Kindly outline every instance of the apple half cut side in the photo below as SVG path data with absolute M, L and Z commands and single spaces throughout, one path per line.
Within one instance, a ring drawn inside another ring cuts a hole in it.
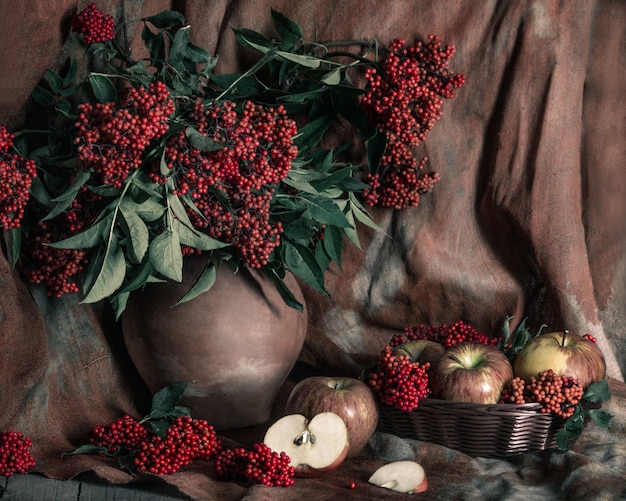
M 417 493 L 426 491 L 428 487 L 428 480 L 424 468 L 417 462 L 406 460 L 401 460 L 385 464 L 376 470 L 370 477 L 368 482 L 374 485 L 401 493 Z
M 324 412 L 314 416 L 310 421 L 304 416 L 300 414 L 290 414 L 281 418 L 269 427 L 265 435 L 263 442 L 271 449 L 278 452 L 285 452 L 289 457 L 296 476 L 301 477 L 314 477 L 336 468 L 343 462 L 348 453 L 349 447 L 348 432 L 345 422 L 338 414 L 331 412 Z

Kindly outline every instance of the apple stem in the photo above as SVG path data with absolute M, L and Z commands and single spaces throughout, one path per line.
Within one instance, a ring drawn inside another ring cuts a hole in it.
M 305 430 L 302 434 L 298 435 L 293 441 L 293 443 L 297 446 L 299 446 L 309 442 L 314 445 L 316 438 L 309 430 Z
M 566 337 L 569 332 L 568 329 L 564 329 L 563 332 L 561 343 L 561 346 L 565 346 L 565 341 Z

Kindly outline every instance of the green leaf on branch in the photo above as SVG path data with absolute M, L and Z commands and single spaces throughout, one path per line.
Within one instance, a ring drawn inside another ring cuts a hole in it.
M 185 22 L 185 18 L 181 13 L 176 11 L 166 10 L 155 15 L 144 18 L 143 20 L 150 23 L 159 29 L 167 29 L 172 28 L 178 25 L 183 25 Z
M 324 273 L 311 250 L 307 247 L 291 242 L 283 241 L 285 257 L 285 261 L 289 270 L 301 278 L 307 283 L 320 292 L 327 293 L 324 287 Z
M 89 82 L 92 88 L 95 98 L 101 103 L 105 103 L 117 101 L 117 92 L 113 83 L 105 76 L 93 74 L 89 76 Z
M 192 145 L 199 150 L 207 152 L 216 151 L 228 146 L 228 142 L 223 142 L 217 141 L 209 137 L 202 134 L 196 129 L 192 127 L 187 127 L 185 130 L 185 134 L 188 139 Z
M 217 273 L 217 269 L 215 264 L 210 260 L 192 287 L 175 305 L 181 304 L 190 300 L 209 290 L 215 284 Z
M 290 19 L 280 12 L 274 9 L 271 9 L 271 14 L 274 26 L 277 32 L 282 39 L 284 41 L 290 44 L 295 44 L 302 39 L 302 31 L 299 25 L 294 21 Z
M 140 216 L 122 206 L 120 210 L 122 217 L 122 221 L 125 226 L 126 232 L 130 239 L 129 252 L 131 259 L 134 263 L 141 263 L 147 251 L 149 243 L 149 230 L 147 226 Z
M 89 291 L 81 303 L 94 303 L 111 296 L 120 288 L 124 280 L 126 269 L 126 261 L 123 253 L 116 236 L 112 232 L 103 253 L 98 251 L 95 258 L 90 263 L 89 281 L 92 284 L 85 287 Z
M 168 416 L 178 405 L 186 389 L 192 383 L 188 381 L 164 387 L 153 395 L 152 401 L 151 410 L 146 419 L 159 419 Z
M 178 282 L 182 282 L 182 274 L 183 260 L 179 237 L 178 233 L 171 228 L 166 228 L 163 232 L 156 237 L 150 244 L 148 250 L 150 259 L 156 270 L 164 276 Z
M 609 388 L 607 380 L 603 380 L 591 383 L 583 395 L 583 399 L 595 403 L 610 400 L 611 396 L 610 388 Z

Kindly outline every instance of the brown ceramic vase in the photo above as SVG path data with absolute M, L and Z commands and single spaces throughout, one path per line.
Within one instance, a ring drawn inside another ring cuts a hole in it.
M 218 430 L 236 429 L 263 423 L 270 418 L 273 404 L 278 392 L 298 358 L 306 335 L 307 315 L 286 305 L 269 277 L 262 273 L 242 269 L 237 274 L 225 263 L 218 270 L 216 282 L 210 290 L 185 303 L 172 307 L 189 289 L 204 267 L 206 260 L 198 257 L 186 258 L 182 283 L 169 282 L 152 284 L 132 293 L 122 317 L 123 335 L 130 357 L 150 390 L 154 392 L 168 385 L 191 381 L 180 403 L 189 407 L 194 418 L 205 419 Z M 295 278 L 289 274 L 285 282 L 303 305 L 304 300 Z

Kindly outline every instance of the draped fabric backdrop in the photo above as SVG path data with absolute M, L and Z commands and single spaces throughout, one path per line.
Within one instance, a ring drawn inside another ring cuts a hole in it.
M 217 71 L 229 73 L 245 66 L 251 55 L 238 47 L 231 28 L 247 27 L 273 37 L 270 7 L 299 22 L 306 38 L 323 41 L 376 38 L 386 44 L 399 37 L 411 42 L 433 34 L 458 49 L 449 66 L 467 77 L 466 84 L 443 107 L 443 115 L 417 153 L 429 157 L 426 169 L 440 173 L 441 180 L 419 206 L 401 211 L 371 210 L 384 233 L 361 228 L 362 249 L 346 246 L 342 268 L 335 267 L 327 274 L 328 297 L 308 289 L 309 329 L 301 360 L 318 371 L 357 375 L 374 360 L 389 338 L 409 325 L 453 323 L 459 319 L 494 337 L 508 315 L 515 327 L 524 317 L 533 332 L 542 325 L 595 336 L 605 355 L 612 384 L 620 398 L 626 366 L 626 118 L 626 3 L 620 0 L 529 1 L 465 0 L 273 0 L 192 0 L 182 1 L 102 0 L 99 9 L 130 20 L 171 8 L 182 11 L 191 27 L 192 40 L 219 57 Z M 111 481 L 130 481 L 129 477 L 101 458 L 82 456 L 61 459 L 59 453 L 81 444 L 92 425 L 110 422 L 124 412 L 142 416 L 150 399 L 127 357 L 119 333 L 106 308 L 78 306 L 78 298 L 49 299 L 40 290 L 27 288 L 2 254 L 0 270 L 0 429 L 15 428 L 34 437 L 39 471 L 63 479 L 90 468 Z M 68 54 L 80 55 L 81 48 L 69 29 L 72 14 L 90 2 L 71 0 L 12 2 L 0 1 L 0 122 L 15 130 L 22 124 L 29 94 L 49 67 L 60 69 Z M 516 481 L 544 485 L 528 471 L 547 471 L 565 483 L 567 473 L 589 457 L 586 449 L 573 459 L 567 455 L 550 456 L 548 469 L 529 458 L 515 464 L 478 462 L 429 445 L 378 437 L 364 463 L 346 465 L 350 475 L 363 477 L 364 465 L 402 454 L 424 459 L 427 452 L 448 466 L 449 476 L 435 476 L 433 496 L 470 474 L 481 478 L 518 468 L 527 472 Z M 196 499 L 203 499 L 207 490 L 224 499 L 241 497 L 244 487 L 214 482 L 202 470 L 194 469 L 168 480 Z M 609 489 L 624 488 L 624 458 L 600 474 Z M 274 493 L 273 499 L 293 499 L 294 492 L 319 500 L 321 481 Z M 578 493 L 599 488 L 591 475 L 579 477 Z M 623 458 L 624 448 L 616 439 L 612 457 Z M 624 418 L 619 416 L 614 433 L 624 433 Z M 357 162 L 362 152 L 356 142 L 351 154 Z M 250 499 L 265 499 L 260 491 L 251 490 Z M 328 480 L 337 487 L 342 472 Z M 139 50 L 138 30 L 131 33 Z

